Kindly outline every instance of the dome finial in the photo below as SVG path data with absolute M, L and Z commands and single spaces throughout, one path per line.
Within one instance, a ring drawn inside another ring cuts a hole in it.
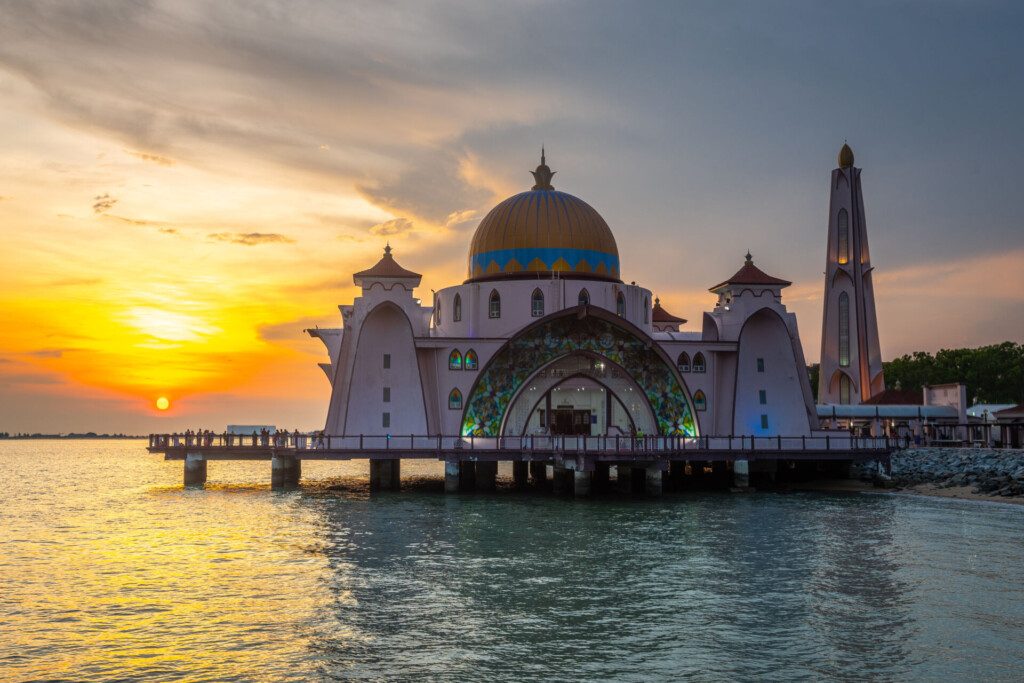
M 748 248 L 746 255 L 745 254 L 745 259 L 747 263 L 752 263 L 752 256 Z
M 387 241 L 386 244 L 384 251 L 385 255 L 390 255 L 392 249 L 391 249 L 389 241 Z
M 542 146 L 541 164 L 535 170 L 531 172 L 535 180 L 535 185 L 530 189 L 535 190 L 545 190 L 543 191 L 555 190 L 551 184 L 551 180 L 556 172 L 552 171 L 546 164 L 544 147 Z
M 845 168 L 853 166 L 854 162 L 854 155 L 852 150 L 844 138 L 844 143 L 839 153 L 838 158 L 839 168 Z

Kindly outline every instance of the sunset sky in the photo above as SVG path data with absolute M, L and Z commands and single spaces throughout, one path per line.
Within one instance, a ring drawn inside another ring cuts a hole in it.
M 478 220 L 501 198 L 529 188 L 543 142 L 559 189 L 581 196 L 605 216 L 618 241 L 624 276 L 656 291 L 669 311 L 695 322 L 714 302 L 707 288 L 735 272 L 748 248 L 761 269 L 794 282 L 783 299 L 797 314 L 807 361 L 818 359 L 829 175 L 844 139 L 850 140 L 863 175 L 883 356 L 1024 339 L 1024 222 L 1018 200 L 1024 144 L 1024 63 L 1020 51 L 1021 4 L 978 1 L 803 3 L 351 2 L 11 1 L 0 6 L 0 225 L 4 244 L 0 277 L 0 431 L 150 431 L 256 422 L 308 429 L 322 427 L 330 387 L 316 363 L 325 360 L 323 346 L 301 334 L 304 327 L 340 325 L 337 307 L 356 296 L 350 273 L 374 264 L 388 239 L 400 264 L 424 274 L 420 297 L 465 278 L 467 245 Z M 170 399 L 170 411 L 155 409 L 160 396 Z

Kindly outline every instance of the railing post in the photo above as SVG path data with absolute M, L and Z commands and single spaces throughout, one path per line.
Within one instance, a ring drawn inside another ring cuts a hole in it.
M 778 439 L 778 450 L 781 451 L 782 449 L 781 439 L 781 435 L 777 435 Z
M 830 450 L 830 435 L 826 434 L 825 438 L 826 444 L 826 451 Z
M 364 450 L 364 438 L 363 434 L 359 434 L 359 446 L 360 450 Z M 330 448 L 329 441 L 330 441 L 330 437 L 328 435 L 328 448 Z

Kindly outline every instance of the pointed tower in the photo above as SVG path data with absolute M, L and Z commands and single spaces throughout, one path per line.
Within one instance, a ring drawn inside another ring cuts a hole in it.
M 839 167 L 831 172 L 831 192 L 825 277 L 823 321 L 818 400 L 821 404 L 859 404 L 885 389 L 875 306 L 861 183 L 861 169 L 854 167 L 854 154 L 845 142 L 838 156 Z

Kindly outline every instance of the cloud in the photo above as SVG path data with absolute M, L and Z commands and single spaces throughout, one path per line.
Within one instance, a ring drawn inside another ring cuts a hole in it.
M 113 207 L 118 201 L 117 199 L 110 196 L 108 192 L 102 195 L 98 195 L 94 197 L 94 202 L 92 207 L 95 213 L 104 213 Z
M 268 233 L 250 232 L 248 233 L 213 233 L 208 235 L 208 239 L 249 246 L 253 246 L 261 244 L 278 243 L 294 243 L 294 240 L 284 235 L 275 233 Z
M 157 230 L 161 233 L 171 235 L 175 235 L 179 234 L 178 229 L 174 228 L 161 227 Z
M 371 234 L 379 236 L 391 236 L 404 234 L 412 230 L 414 226 L 413 222 L 405 218 L 397 218 L 372 226 L 369 231 Z
M 130 150 L 124 150 L 130 155 L 138 158 L 144 161 L 163 166 L 173 166 L 176 162 L 172 159 L 161 155 L 149 153 Z
M 44 359 L 61 358 L 67 349 L 55 348 L 44 348 L 28 352 L 24 354 L 35 358 Z

